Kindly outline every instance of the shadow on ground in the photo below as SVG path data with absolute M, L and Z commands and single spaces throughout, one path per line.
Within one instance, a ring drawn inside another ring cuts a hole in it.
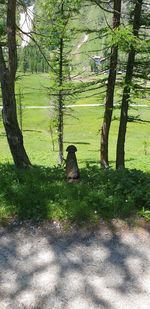
M 74 144 L 74 143 L 78 145 L 91 145 L 89 144 L 91 143 L 82 141 L 80 142 L 76 142 L 64 141 L 64 144 Z
M 103 227 L 94 232 L 82 230 L 75 232 L 73 231 L 68 234 L 58 233 L 59 228 L 49 227 L 48 225 L 36 226 L 29 224 L 21 226 L 11 227 L 1 229 L 0 250 L 0 308 L 6 309 L 23 308 L 30 309 L 48 309 L 52 308 L 75 309 L 94 309 L 98 308 L 113 309 L 128 308 L 133 309 L 137 308 L 148 309 L 150 304 L 149 296 L 150 288 L 148 283 L 150 272 L 150 258 L 148 234 L 145 230 L 136 231 L 132 230 L 118 231 L 112 224 L 109 228 Z
M 96 222 L 101 218 L 109 219 L 118 218 L 126 218 L 132 215 L 141 215 L 148 219 L 150 218 L 150 174 L 137 170 L 121 170 L 115 171 L 112 169 L 105 170 L 101 169 L 97 166 L 88 167 L 81 170 L 81 181 L 75 184 L 71 184 L 66 181 L 65 169 L 59 167 L 49 168 L 36 166 L 38 167 L 22 170 L 16 170 L 13 166 L 5 165 L 0 165 L 0 217 L 1 221 L 14 216 L 21 220 L 30 219 L 36 221 L 45 219 L 67 221 L 82 223 L 86 221 Z

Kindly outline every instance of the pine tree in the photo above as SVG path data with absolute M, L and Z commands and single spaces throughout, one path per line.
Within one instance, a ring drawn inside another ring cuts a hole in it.
M 41 35 L 40 40 L 43 48 L 49 48 L 50 54 L 50 87 L 49 92 L 51 105 L 53 105 L 55 111 L 57 127 L 58 143 L 58 148 L 59 156 L 58 160 L 61 165 L 63 162 L 63 149 L 64 127 L 64 121 L 65 103 L 67 97 L 71 98 L 73 84 L 70 81 L 70 62 L 71 48 L 69 44 L 72 40 L 75 34 L 71 23 L 73 16 L 77 13 L 79 8 L 80 2 L 79 0 L 55 0 L 57 1 L 51 0 L 42 2 L 41 6 L 43 10 L 41 8 L 41 20 L 39 17 L 39 27 Z M 44 16 L 44 23 L 42 16 Z

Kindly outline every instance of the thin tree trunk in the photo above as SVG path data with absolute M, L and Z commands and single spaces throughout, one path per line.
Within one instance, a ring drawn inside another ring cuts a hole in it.
M 127 125 L 128 117 L 128 112 L 130 97 L 131 84 L 133 76 L 134 65 L 136 52 L 135 48 L 132 46 L 130 51 L 129 52 L 127 65 L 125 81 L 125 87 L 124 87 L 122 100 L 121 111 L 120 122 L 118 136 L 117 144 L 116 165 L 116 169 L 121 168 L 125 166 L 125 141 Z M 138 36 L 138 31 L 139 33 L 141 15 L 142 5 L 143 0 L 137 0 L 135 6 L 134 12 L 133 29 L 133 33 L 137 38 Z
M 105 168 L 109 167 L 108 152 L 108 144 L 109 134 L 111 123 L 113 110 L 114 100 L 114 93 L 116 78 L 116 73 L 118 57 L 118 46 L 114 45 L 111 49 L 110 66 L 108 80 L 106 96 L 105 110 L 104 115 L 103 124 L 101 130 L 100 152 L 100 156 L 101 166 Z M 114 0 L 114 6 L 113 25 L 113 29 L 117 28 L 120 24 L 121 8 L 121 1 L 123 0 Z
M 59 163 L 62 164 L 63 162 L 63 109 L 62 94 L 60 90 L 59 95 L 59 104 L 58 119 L 58 148 L 59 156 L 58 160 L 59 158 Z
M 17 117 L 16 107 L 15 90 L 15 80 L 17 65 L 17 59 L 16 36 L 16 0 L 8 0 L 7 7 L 7 33 L 8 55 L 8 68 L 6 67 L 6 63 L 4 58 L 2 46 L 0 46 L 0 78 L 2 91 L 3 107 L 2 113 L 4 125 L 10 150 L 12 154 L 16 167 L 27 167 L 31 164 L 27 155 L 25 149 L 23 145 L 23 137 L 18 124 Z
M 63 122 L 63 99 L 62 88 L 61 90 L 63 83 L 63 55 L 64 43 L 63 38 L 60 38 L 59 61 L 59 88 L 60 86 L 58 101 L 58 150 L 59 154 L 58 159 L 60 164 L 62 164 L 64 159 L 63 152 L 63 127 L 64 129 Z M 63 0 L 61 6 L 61 12 L 63 18 L 64 11 L 63 4 Z

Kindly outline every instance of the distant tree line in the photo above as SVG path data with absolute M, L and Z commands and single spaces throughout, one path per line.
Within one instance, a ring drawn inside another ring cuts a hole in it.
M 19 66 L 18 64 L 19 71 L 21 71 L 24 73 L 28 72 L 35 73 L 45 73 L 49 72 L 49 67 L 47 62 L 43 57 L 38 47 L 34 44 L 29 44 L 23 48 L 19 48 L 18 51 L 18 60 Z M 47 58 L 47 59 L 49 58 L 49 54 L 48 50 L 46 50 L 44 51 Z

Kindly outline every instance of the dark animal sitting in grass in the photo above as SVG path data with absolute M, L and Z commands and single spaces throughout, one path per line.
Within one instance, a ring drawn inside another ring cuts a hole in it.
M 71 146 L 68 146 L 66 150 L 68 153 L 66 160 L 66 171 L 68 182 L 72 183 L 74 182 L 78 182 L 80 178 L 79 170 L 77 162 L 76 154 L 74 153 L 78 150 L 77 149 L 74 145 L 69 145 Z

